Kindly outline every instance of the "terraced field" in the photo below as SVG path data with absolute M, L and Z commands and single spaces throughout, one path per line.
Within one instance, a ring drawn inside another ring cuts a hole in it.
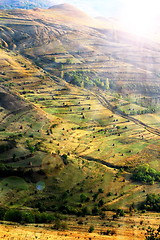
M 128 35 L 118 31 L 114 32 L 110 25 L 105 25 L 103 30 L 98 19 L 91 23 L 87 17 L 82 22 L 82 16 L 77 17 L 65 15 L 65 23 L 62 17 L 65 13 L 54 9 L 44 10 L 18 10 L 1 12 L 0 21 L 1 26 L 0 37 L 1 41 L 0 56 L 0 170 L 1 174 L 0 187 L 1 205 L 9 208 L 28 209 L 74 215 L 73 219 L 68 220 L 69 230 L 87 232 L 95 217 L 97 222 L 98 215 L 103 218 L 104 214 L 110 214 L 107 224 L 112 223 L 109 227 L 116 227 L 121 223 L 113 221 L 113 215 L 120 209 L 132 215 L 145 199 L 147 194 L 153 193 L 160 194 L 159 184 L 156 180 L 152 185 L 133 181 L 132 176 L 135 167 L 146 164 L 160 172 L 159 155 L 160 151 L 159 80 L 159 56 L 155 50 L 159 43 L 150 44 L 146 42 L 137 40 L 133 42 Z M 133 231 L 128 219 L 121 219 L 117 221 L 127 222 L 129 228 L 128 233 L 123 234 L 119 228 L 113 239 L 129 238 L 135 234 L 140 240 L 146 228 Z M 75 227 L 72 222 L 80 216 L 89 215 L 88 226 Z M 62 232 L 61 239 L 70 239 L 70 232 L 67 232 L 65 237 Z M 101 227 L 97 226 L 95 233 L 99 234 Z M 150 64 L 151 54 L 154 59 L 154 64 Z M 104 239 L 95 235 L 94 239 Z M 70 20 L 76 19 L 74 25 Z M 51 234 L 49 229 L 46 238 Z M 130 211 L 134 204 L 134 210 Z M 102 225 L 101 221 L 97 223 Z
M 12 73 L 8 66 L 4 77 L 12 80 L 7 80 L 7 84 L 12 83 L 10 90 L 6 90 L 8 86 L 4 80 L 1 84 L 3 91 L 9 91 L 8 95 L 15 98 L 15 90 L 21 100 L 21 105 L 14 104 L 18 107 L 14 112 L 9 108 L 2 107 L 3 118 L 1 122 L 1 141 L 9 143 L 10 139 L 14 139 L 15 143 L 10 148 L 0 154 L 1 163 L 4 163 L 16 169 L 21 168 L 27 171 L 31 169 L 37 172 L 41 169 L 48 177 L 47 181 L 44 176 L 37 175 L 34 176 L 36 183 L 41 179 L 46 185 L 46 193 L 53 197 L 53 193 L 50 191 L 52 175 L 56 179 L 62 179 L 56 183 L 62 189 L 69 190 L 75 195 L 69 198 L 70 204 L 76 206 L 75 202 L 79 202 L 79 186 L 83 186 L 84 191 L 91 199 L 92 193 L 88 193 L 90 188 L 98 191 L 99 187 L 103 189 L 100 198 L 104 198 L 106 208 L 117 208 L 121 207 L 128 209 L 129 204 L 133 202 L 138 203 L 144 199 L 147 193 L 142 190 L 153 192 L 159 192 L 158 185 L 153 186 L 150 191 L 146 186 L 137 187 L 138 185 L 130 180 L 130 168 L 142 163 L 148 163 L 152 166 L 156 165 L 156 169 L 160 169 L 158 162 L 159 156 L 159 132 L 150 122 L 146 121 L 146 114 L 130 116 L 130 112 L 126 113 L 122 112 L 121 105 L 133 107 L 132 103 L 122 95 L 117 95 L 113 92 L 109 90 L 104 92 L 96 89 L 88 90 L 71 85 L 60 78 L 48 74 L 46 75 L 41 68 L 37 70 L 29 61 L 21 57 L 21 63 L 17 68 L 17 72 L 22 68 L 24 73 L 17 78 L 13 78 Z M 13 54 L 14 53 L 1 50 L 8 59 L 11 55 L 17 65 L 20 57 Z M 10 186 L 2 195 L 1 203 L 5 202 L 11 188 Z M 69 162 L 66 166 L 60 156 L 66 155 Z M 134 107 L 135 111 L 146 108 L 135 104 Z M 77 176 L 71 184 L 70 179 L 74 171 Z M 27 198 L 23 204 L 30 204 L 31 198 Z M 157 113 L 152 113 L 152 117 L 159 119 Z M 26 195 L 22 189 L 20 194 L 24 199 Z M 112 196 L 106 197 L 109 191 L 114 192 Z M 34 189 L 33 185 L 30 190 L 33 194 Z M 90 201 L 87 205 L 90 207 L 93 205 Z M 61 194 L 61 191 L 57 190 L 57 195 Z M 13 193 L 15 204 L 17 199 Z M 48 200 L 44 200 L 45 204 L 49 204 Z M 29 80 L 26 84 L 26 74 Z M 119 104 L 115 109 L 117 100 Z M 154 144 L 154 150 L 150 150 Z M 25 61 L 27 66 L 23 65 Z M 36 199 L 40 197 L 37 194 Z M 33 77 L 30 79 L 29 74 Z M 121 173 L 120 169 L 124 169 Z

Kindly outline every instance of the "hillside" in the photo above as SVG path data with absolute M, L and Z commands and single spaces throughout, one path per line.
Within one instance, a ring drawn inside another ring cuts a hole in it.
M 84 72 L 92 70 L 96 73 L 97 78 L 101 78 L 104 82 L 108 77 L 114 89 L 115 84 L 123 92 L 130 90 L 133 92 L 143 92 L 147 94 L 151 93 L 156 94 L 159 90 L 159 53 L 157 50 L 159 47 L 159 42 L 150 42 L 146 39 L 136 39 L 135 37 L 116 28 L 111 21 L 105 22 L 91 18 L 85 15 L 80 11 L 76 10 L 75 14 L 70 14 L 69 7 L 60 5 L 59 7 L 55 7 L 47 10 L 16 10 L 3 12 L 0 22 L 4 27 L 1 31 L 0 37 L 3 45 L 8 45 L 10 49 L 17 50 L 29 57 L 36 60 L 40 66 L 52 73 L 57 67 L 61 76 L 61 72 L 69 72 L 75 70 L 80 72 L 82 67 Z M 63 65 L 63 71 L 58 66 Z M 65 65 L 67 58 L 69 62 Z M 56 58 L 56 63 L 52 60 Z M 13 18 L 11 23 L 10 18 Z M 154 87 L 152 83 L 154 81 Z
M 113 29 L 113 20 L 93 19 L 72 6 L 63 4 L 46 9 L 24 10 L 20 9 L 0 11 L 0 156 L 0 179 L 2 219 L 21 222 L 26 221 L 39 224 L 43 222 L 53 225 L 65 220 L 67 226 L 59 223 L 58 227 L 74 231 L 88 232 L 89 227 L 94 225 L 96 237 L 102 235 L 112 228 L 114 237 L 120 235 L 130 238 L 135 234 L 138 240 L 144 233 L 150 222 L 145 222 L 144 226 L 139 226 L 139 221 L 145 221 L 142 211 L 148 210 L 145 204 L 147 195 L 154 194 L 160 194 L 159 183 L 160 175 L 159 152 L 160 142 L 159 115 L 160 111 L 159 92 L 160 86 L 159 71 L 160 59 L 158 50 L 160 42 L 154 40 L 138 39 L 134 36 L 123 31 L 115 24 Z M 19 211 L 16 215 L 23 214 L 17 219 L 13 218 L 14 214 L 9 214 L 11 210 Z M 152 227 L 154 225 L 154 217 L 148 213 Z M 156 216 L 156 225 L 160 221 Z M 141 214 L 142 219 L 139 219 L 137 214 Z M 29 211 L 29 218 L 25 211 Z

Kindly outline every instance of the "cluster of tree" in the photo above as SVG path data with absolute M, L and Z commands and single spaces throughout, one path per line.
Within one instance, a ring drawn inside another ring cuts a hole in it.
M 144 164 L 142 165 L 141 165 L 135 168 L 135 169 L 132 176 L 132 180 L 145 183 L 150 184 L 154 184 L 155 181 L 160 181 L 160 172 L 150 167 L 149 166 L 148 164 Z
M 110 230 L 112 229 L 108 229 L 105 231 L 101 231 L 100 234 L 103 235 L 108 235 L 112 236 L 116 234 L 116 231 L 114 229 Z
M 66 72 L 64 75 L 64 79 L 68 82 L 72 84 L 76 85 L 80 87 L 92 87 L 96 86 L 104 89 L 108 89 L 109 87 L 109 83 L 107 78 L 106 81 L 99 79 L 94 72 L 86 71 L 72 71 L 70 72 Z
M 34 175 L 34 171 L 32 169 L 26 170 L 26 169 L 22 167 L 14 168 L 5 164 L 0 163 L 0 176 L 3 177 L 15 176 L 22 177 L 26 179 L 30 179 L 32 182 L 32 179 Z M 41 169 L 35 172 L 40 175 L 45 175 L 45 172 Z
M 140 115 L 150 113 L 154 113 L 156 110 L 153 108 L 148 108 L 150 109 L 138 110 L 134 110 L 130 111 L 129 115 Z M 127 113 L 125 111 L 122 112 Z
M 14 208 L 10 208 L 0 207 L 0 220 L 10 221 L 13 222 L 17 222 L 22 224 L 27 223 L 50 223 L 56 220 L 57 218 L 58 217 L 50 213 L 42 212 L 42 213 L 38 211 L 27 210 L 23 210 Z
M 119 92 L 120 91 L 122 90 L 122 86 L 120 86 L 117 82 L 117 81 L 112 80 L 108 81 L 110 82 L 110 89 L 114 90 Z
M 123 209 L 117 209 L 116 212 L 117 213 L 113 215 L 113 219 L 114 219 L 125 216 L 125 213 Z
M 65 214 L 67 214 L 76 215 L 80 217 L 80 216 L 85 217 L 87 215 L 95 215 L 94 213 L 92 214 L 92 211 L 86 206 L 81 205 L 81 204 L 78 206 L 72 206 L 68 204 L 64 204 L 66 205 L 61 205 L 58 209 L 59 212 Z
M 141 205 L 141 209 L 144 209 L 148 211 L 153 211 L 160 212 L 160 195 L 158 194 L 159 195 L 153 194 L 147 194 L 146 199 Z

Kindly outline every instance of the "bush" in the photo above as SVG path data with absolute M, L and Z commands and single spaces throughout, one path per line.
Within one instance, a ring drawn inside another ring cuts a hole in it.
M 112 236 L 116 234 L 116 231 L 114 230 L 107 229 L 107 231 L 105 232 L 102 231 L 101 234 L 104 235 L 108 235 Z
M 65 222 L 61 222 L 61 220 L 59 219 L 57 219 L 56 218 L 55 223 L 52 227 L 52 229 L 61 230 L 59 229 L 63 230 L 67 229 L 67 224 Z
M 150 227 L 148 227 L 148 228 L 145 235 L 145 239 L 148 240 L 160 240 L 160 227 L 156 230 Z
M 159 195 L 153 194 L 147 194 L 145 202 L 142 203 L 141 208 L 142 209 L 144 209 L 150 211 L 155 211 L 160 212 L 160 195 L 158 194 Z
M 95 226 L 91 225 L 88 230 L 89 233 L 92 233 L 94 231 L 94 227 Z
M 99 209 L 96 205 L 92 210 L 92 215 L 94 216 L 99 214 Z
M 82 193 L 80 196 L 80 200 L 82 203 L 87 201 L 88 197 L 84 194 Z
M 81 210 L 82 216 L 90 215 L 90 211 L 89 211 L 88 207 L 83 207 Z
M 119 218 L 119 216 L 124 216 L 125 214 L 123 209 L 118 209 L 116 213 L 116 214 Z
M 98 207 L 102 207 L 104 204 L 104 202 L 102 198 L 98 203 Z
M 24 211 L 21 213 L 22 215 L 21 214 L 22 218 L 21 223 L 34 223 L 35 221 L 35 216 L 32 212 L 28 211 Z
M 21 212 L 18 210 L 14 209 L 9 209 L 5 214 L 4 216 L 4 220 L 7 221 L 19 222 L 20 223 L 22 219 Z
M 103 193 L 104 192 L 102 188 L 99 188 L 98 191 L 99 193 Z
M 61 156 L 64 164 L 67 165 L 69 163 L 67 159 L 69 157 L 65 154 L 64 154 Z
M 42 213 L 39 212 L 35 213 L 35 222 L 38 223 L 50 223 L 55 220 L 55 219 L 54 215 L 44 212 Z

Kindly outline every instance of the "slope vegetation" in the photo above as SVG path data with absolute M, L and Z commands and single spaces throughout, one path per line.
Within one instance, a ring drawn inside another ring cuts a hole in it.
M 37 216 L 41 212 L 72 214 L 82 218 L 86 215 L 94 215 L 88 223 L 92 223 L 97 215 L 109 223 L 115 218 L 119 218 L 124 211 L 133 214 L 146 199 L 146 194 L 160 193 L 158 180 L 143 183 L 133 180 L 132 175 L 136 166 L 149 166 L 155 169 L 158 176 L 160 170 L 159 159 L 159 81 L 159 54 L 156 50 L 158 43 L 140 41 L 123 32 L 118 29 L 113 31 L 110 22 L 106 23 L 102 26 L 101 20 L 91 19 L 80 12 L 72 15 L 68 13 L 73 7 L 66 5 L 62 5 L 46 10 L 25 10 L 1 11 L 0 22 L 1 26 L 0 37 L 1 41 L 0 56 L 0 166 L 1 177 L 0 186 L 1 203 L 6 212 L 12 208 L 20 210 L 29 209 Z M 100 220 L 95 231 L 103 233 L 105 227 Z M 116 226 L 120 224 L 117 222 L 107 226 Z M 7 213 L 5 214 L 3 219 L 7 219 Z M 69 218 L 68 225 L 73 221 Z M 72 223 L 71 229 L 76 226 Z

